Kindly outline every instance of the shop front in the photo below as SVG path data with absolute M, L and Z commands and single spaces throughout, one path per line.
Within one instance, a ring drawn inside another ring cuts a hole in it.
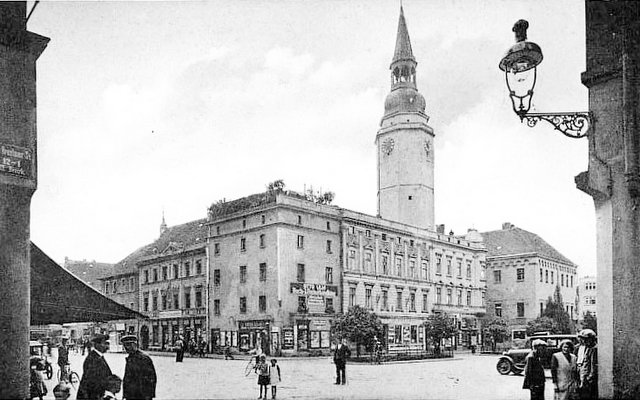
M 238 321 L 238 330 L 239 340 L 238 347 L 240 351 L 247 351 L 255 349 L 260 353 L 263 353 L 267 355 L 271 354 L 271 320 L 248 320 L 246 321 Z

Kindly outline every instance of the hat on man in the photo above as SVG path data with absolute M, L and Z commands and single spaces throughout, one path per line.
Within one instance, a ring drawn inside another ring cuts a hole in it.
M 537 339 L 532 342 L 532 347 L 541 346 L 547 346 L 547 343 L 544 341 L 540 339 Z
M 138 341 L 138 340 L 137 336 L 133 335 L 126 335 L 121 338 L 121 343 L 125 344 L 126 343 L 137 343 Z
M 94 343 L 97 343 L 104 342 L 109 340 L 109 336 L 104 334 L 97 334 L 90 340 Z

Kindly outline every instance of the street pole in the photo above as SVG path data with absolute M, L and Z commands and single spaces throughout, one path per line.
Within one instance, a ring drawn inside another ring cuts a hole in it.
M 50 39 L 26 31 L 26 2 L 1 2 L 0 7 L 0 289 L 0 379 L 0 398 L 29 398 L 29 376 L 30 278 L 30 202 L 37 185 L 36 156 L 36 60 L 44 50 Z

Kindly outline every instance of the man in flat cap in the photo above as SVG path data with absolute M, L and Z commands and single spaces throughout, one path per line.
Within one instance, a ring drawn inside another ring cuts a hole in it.
M 525 359 L 525 363 L 523 389 L 530 389 L 530 400 L 544 400 L 545 376 L 542 359 L 546 351 L 547 343 L 540 339 L 535 339 L 532 343 L 533 350 L 529 353 Z
M 122 344 L 129 355 L 126 359 L 126 364 L 123 382 L 123 399 L 131 400 L 132 399 L 152 399 L 156 396 L 155 391 L 157 378 L 154 366 L 150 357 L 146 354 L 139 350 L 137 337 L 134 335 L 126 335 L 121 340 Z
M 83 364 L 83 374 L 77 394 L 77 399 L 85 399 L 92 400 L 101 399 L 108 387 L 108 380 L 112 373 L 110 368 L 103 356 L 109 349 L 108 335 L 99 334 L 92 337 L 93 348 L 88 354 Z

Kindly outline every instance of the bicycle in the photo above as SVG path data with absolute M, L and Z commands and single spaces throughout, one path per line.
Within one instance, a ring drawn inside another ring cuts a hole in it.
M 245 376 L 249 376 L 252 371 L 255 371 L 257 365 L 255 359 L 256 358 L 255 356 L 251 356 L 245 368 L 244 372 Z
M 65 382 L 73 386 L 74 390 L 77 390 L 80 382 L 79 374 L 74 371 L 72 371 L 69 364 L 67 364 L 62 367 L 58 369 L 57 374 L 58 383 Z

